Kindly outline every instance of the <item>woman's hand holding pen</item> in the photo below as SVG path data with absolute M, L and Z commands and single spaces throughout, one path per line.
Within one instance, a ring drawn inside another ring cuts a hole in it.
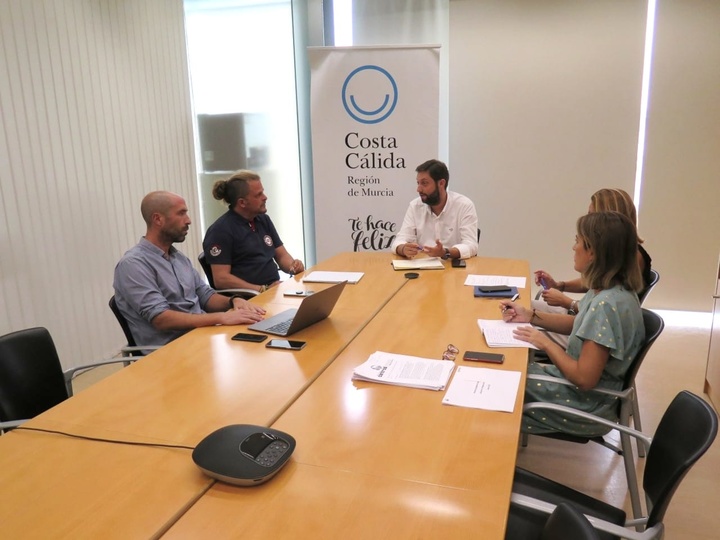
M 535 284 L 543 287 L 543 289 L 558 288 L 558 284 L 552 277 L 552 276 L 543 270 L 538 270 L 534 272 L 535 278 Z
M 522 306 L 518 303 L 510 300 L 504 300 L 500 302 L 499 307 L 502 313 L 502 317 L 505 322 L 524 323 L 528 323 L 532 320 L 533 313 L 532 311 Z

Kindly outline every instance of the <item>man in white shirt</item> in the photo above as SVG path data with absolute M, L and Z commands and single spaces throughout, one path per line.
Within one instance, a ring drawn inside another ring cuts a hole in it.
M 477 216 L 475 206 L 469 198 L 448 190 L 449 174 L 446 164 L 432 158 L 416 168 L 417 190 L 420 198 L 411 200 L 401 228 L 390 247 L 396 254 L 408 258 L 412 258 L 421 252 L 433 257 L 440 257 L 444 259 L 464 259 L 477 255 L 478 250 L 477 233 Z

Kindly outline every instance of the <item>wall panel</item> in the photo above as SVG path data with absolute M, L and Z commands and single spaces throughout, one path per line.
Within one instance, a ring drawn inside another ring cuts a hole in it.
M 715 287 L 717 257 L 720 250 L 720 30 L 720 3 L 714 0 L 691 0 L 681 2 L 658 0 L 655 46 L 649 108 L 645 172 L 640 212 L 640 227 L 647 238 L 647 247 L 653 257 L 653 263 L 661 275 L 661 280 L 649 299 L 652 307 L 708 312 L 712 310 L 712 295 Z
M 89 2 L 82 0 L 0 0 L 0 202 L 3 230 L 0 242 L 0 334 L 35 325 L 46 326 L 56 340 L 64 365 L 76 365 L 112 355 L 125 341 L 106 303 L 112 293 L 112 274 L 117 259 L 145 233 L 138 205 L 146 192 L 164 188 L 185 195 L 194 218 L 198 213 L 182 0 L 105 0 Z M 181 248 L 194 259 L 200 249 L 200 227 L 196 227 Z
M 530 259 L 531 269 L 543 268 L 559 279 L 573 278 L 572 250 L 576 219 L 587 210 L 591 193 L 602 187 L 621 187 L 632 193 L 634 183 L 640 103 L 646 9 L 645 0 L 614 0 L 599 2 L 580 0 L 450 0 L 450 187 L 471 197 L 476 204 L 482 235 L 479 248 L 482 255 Z

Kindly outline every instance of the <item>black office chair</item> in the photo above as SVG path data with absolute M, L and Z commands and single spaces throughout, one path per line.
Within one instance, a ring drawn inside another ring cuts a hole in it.
M 652 276 L 650 281 L 640 293 L 638 293 L 638 297 L 641 305 L 642 305 L 647 297 L 653 289 L 657 284 L 660 278 L 659 274 L 656 270 L 652 269 L 650 271 L 651 276 Z
M 127 341 L 127 345 L 121 348 L 120 353 L 121 351 L 122 356 L 128 359 L 125 363 L 126 367 L 132 360 L 131 359 L 144 356 L 147 352 L 160 348 L 160 345 L 156 345 L 138 346 L 133 336 L 126 318 L 124 316 L 117 305 L 114 294 L 109 300 L 108 304 L 116 319 L 121 327 Z
M 479 228 L 477 228 L 477 238 L 478 244 L 480 239 L 481 233 L 481 229 Z
M 228 289 L 222 289 L 220 290 L 216 289 L 213 278 L 211 265 L 207 262 L 204 251 L 198 255 L 198 260 L 206 276 L 209 286 L 217 292 L 228 296 L 239 295 L 246 299 L 250 299 L 259 294 L 258 291 L 246 288 Z
M 73 394 L 72 380 L 79 372 L 98 366 L 123 362 L 121 359 L 98 362 L 69 369 L 63 371 L 54 343 L 47 329 L 39 327 L 9 333 L 0 337 L 0 431 L 8 430 L 62 402 Z
M 626 521 L 626 511 L 520 468 L 516 469 L 506 536 L 508 540 L 530 540 L 539 538 L 547 520 L 547 516 L 558 503 L 569 502 L 584 514 L 593 518 L 592 523 L 602 539 L 619 537 L 645 540 L 662 538 L 665 513 L 678 486 L 689 470 L 708 449 L 716 437 L 718 429 L 718 417 L 712 407 L 699 397 L 685 390 L 676 396 L 664 414 L 652 439 L 631 428 L 615 425 L 608 421 L 606 425 L 638 439 L 639 443 L 649 446 L 642 482 L 648 508 L 647 515 L 638 520 Z M 640 527 L 641 532 L 631 530 L 627 527 Z M 584 413 L 577 413 L 584 418 Z
M 635 386 L 635 379 L 644 359 L 652 346 L 664 329 L 664 320 L 654 312 L 642 308 L 642 312 L 645 329 L 645 340 L 642 346 L 625 375 L 623 388 L 617 391 L 613 391 L 597 388 L 590 391 L 596 393 L 615 396 L 618 402 L 617 415 L 617 421 L 620 425 L 629 427 L 631 419 L 634 426 L 638 431 L 642 430 Z M 533 435 L 585 444 L 589 442 L 595 442 L 614 451 L 623 457 L 634 516 L 639 516 L 642 511 L 635 472 L 635 466 L 630 438 L 624 434 L 620 434 L 621 444 L 620 448 L 606 441 L 604 437 L 584 437 L 559 432 Z M 566 413 L 573 413 L 577 411 L 567 406 L 540 402 L 530 402 L 525 405 L 523 410 L 528 411 L 536 409 L 549 409 Z M 555 377 L 539 375 L 528 375 L 528 384 L 532 381 L 545 381 L 574 386 L 571 382 Z M 521 440 L 522 446 L 527 446 L 528 434 L 523 434 Z M 644 458 L 644 448 L 638 443 L 638 455 Z M 591 420 L 599 417 L 590 416 Z
M 571 504 L 567 503 L 560 503 L 548 518 L 540 536 L 540 540 L 599 540 L 599 535 L 587 518 Z

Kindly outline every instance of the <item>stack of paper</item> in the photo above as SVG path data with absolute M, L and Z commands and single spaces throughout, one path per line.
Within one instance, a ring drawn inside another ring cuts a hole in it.
M 513 329 L 523 326 L 529 326 L 529 323 L 509 323 L 502 320 L 488 320 L 478 319 L 478 324 L 482 332 L 489 347 L 519 347 L 536 349 L 538 348 L 528 342 L 516 339 L 513 334 Z
M 319 271 L 313 271 L 302 279 L 303 282 L 334 283 L 339 283 L 346 281 L 350 284 L 355 284 L 363 277 L 364 273 L 362 272 L 341 272 Z
M 388 353 L 378 351 L 369 356 L 368 360 L 353 371 L 352 379 L 417 388 L 435 390 L 444 390 L 455 365 L 453 361 L 428 359 L 418 357 Z
M 393 260 L 392 263 L 394 270 L 403 270 L 426 269 L 445 269 L 441 259 L 437 257 L 422 257 L 424 258 L 410 259 L 401 259 Z

